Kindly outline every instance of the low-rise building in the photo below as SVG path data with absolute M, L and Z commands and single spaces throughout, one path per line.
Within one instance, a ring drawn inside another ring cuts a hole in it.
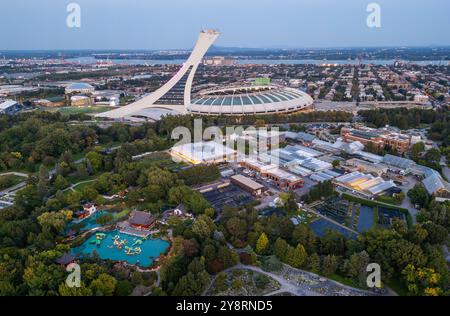
M 396 187 L 393 181 L 386 181 L 379 177 L 375 177 L 369 174 L 365 174 L 358 171 L 355 171 L 338 177 L 333 180 L 336 185 L 340 186 L 353 191 L 356 191 L 362 195 L 370 197 L 381 195 L 385 192 L 391 189 Z
M 404 153 L 408 151 L 410 147 L 411 143 L 411 136 L 391 131 L 387 129 L 375 129 L 364 127 L 357 128 L 353 128 L 343 127 L 341 130 L 341 136 L 345 142 L 352 142 L 357 141 L 366 146 L 370 144 L 376 148 L 382 148 L 389 147 L 395 150 L 399 153 Z
M 170 149 L 170 154 L 176 159 L 194 164 L 209 163 L 217 163 L 236 160 L 237 152 L 229 147 L 225 146 L 214 141 L 208 141 L 204 142 L 190 143 L 175 146 Z
M 79 82 L 77 83 L 73 83 L 68 85 L 65 89 L 65 93 L 68 94 L 74 93 L 89 94 L 93 93 L 95 90 L 95 89 L 92 85 L 85 83 Z
M 0 114 L 11 115 L 13 115 L 20 111 L 21 107 L 21 105 L 17 102 L 13 100 L 7 100 L 3 102 L 0 102 Z
M 72 107 L 73 106 L 91 106 L 92 104 L 92 98 L 87 96 L 77 95 L 75 96 L 73 96 L 70 98 Z
M 137 229 L 150 229 L 156 222 L 156 218 L 151 214 L 147 212 L 137 211 L 133 211 L 130 216 L 128 220 L 129 225 Z
M 256 172 L 260 174 L 261 176 L 274 181 L 277 186 L 283 189 L 295 189 L 303 186 L 304 180 L 300 177 L 288 172 L 281 169 L 275 164 L 265 164 L 259 161 L 252 159 L 245 159 L 240 162 L 241 166 L 248 169 Z
M 387 173 L 388 169 L 387 165 L 377 163 L 373 163 L 356 158 L 353 158 L 348 160 L 342 165 L 341 165 L 344 169 L 351 172 L 354 171 L 358 171 L 366 173 L 374 174 L 375 175 L 380 176 Z
M 249 178 L 239 174 L 230 177 L 231 182 L 236 185 L 240 187 L 246 191 L 252 194 L 252 195 L 259 196 L 261 195 L 265 187 L 261 184 Z

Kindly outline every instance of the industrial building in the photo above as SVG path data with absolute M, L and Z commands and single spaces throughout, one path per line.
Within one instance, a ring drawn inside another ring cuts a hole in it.
M 243 159 L 240 163 L 241 166 L 247 169 L 251 170 L 260 174 L 261 176 L 274 181 L 277 186 L 283 189 L 295 189 L 303 186 L 304 182 L 302 178 L 281 169 L 277 165 L 271 164 L 265 164 L 261 162 L 254 159 Z
M 170 149 L 170 154 L 176 159 L 190 163 L 194 164 L 209 163 L 218 163 L 228 161 L 234 161 L 237 155 L 236 151 L 230 148 L 218 143 L 214 141 L 208 141 L 206 142 L 188 143 L 175 146 Z
M 249 178 L 239 174 L 230 177 L 230 181 L 241 188 L 255 196 L 260 196 L 264 190 L 264 186 L 261 184 Z
M 450 184 L 441 177 L 439 173 L 435 172 L 423 180 L 422 183 L 429 194 L 437 198 L 446 199 L 450 199 Z
M 378 176 L 380 176 L 387 173 L 388 169 L 388 167 L 384 164 L 368 162 L 357 158 L 353 158 L 346 161 L 345 162 L 342 166 L 345 170 L 350 171 L 348 172 L 359 171 L 365 173 L 369 173 Z
M 21 105 L 17 102 L 13 100 L 7 100 L 3 102 L 0 101 L 0 114 L 13 115 L 20 111 L 21 107 Z

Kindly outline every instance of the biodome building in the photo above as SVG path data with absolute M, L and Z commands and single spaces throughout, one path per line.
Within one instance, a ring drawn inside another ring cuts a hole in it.
M 196 44 L 190 56 L 177 73 L 164 85 L 149 95 L 142 98 L 133 103 L 107 112 L 97 114 L 96 117 L 124 120 L 159 120 L 163 115 L 176 114 L 229 115 L 258 115 L 295 112 L 309 108 L 313 103 L 313 99 L 307 94 L 299 90 L 271 84 L 266 85 L 238 84 L 217 88 L 202 90 L 192 96 L 192 83 L 197 69 L 208 49 L 217 39 L 219 32 L 212 30 L 205 30 L 200 33 Z

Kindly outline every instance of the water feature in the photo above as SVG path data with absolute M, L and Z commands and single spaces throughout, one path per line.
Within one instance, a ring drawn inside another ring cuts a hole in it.
M 155 258 L 166 252 L 170 245 L 169 242 L 161 239 L 145 239 L 121 233 L 116 230 L 110 232 L 106 232 L 99 236 L 98 238 L 96 233 L 86 240 L 79 246 L 72 249 L 72 253 L 81 256 L 90 256 L 95 251 L 101 259 L 109 259 L 117 261 L 125 261 L 130 264 L 146 267 L 150 266 Z
M 95 213 L 89 217 L 84 219 L 78 223 L 77 223 L 73 221 L 69 223 L 67 229 L 69 230 L 75 225 L 83 223 L 85 225 L 79 230 L 82 232 L 90 230 L 102 226 L 98 224 L 97 223 L 96 221 L 100 216 L 109 213 L 103 210 L 100 210 Z

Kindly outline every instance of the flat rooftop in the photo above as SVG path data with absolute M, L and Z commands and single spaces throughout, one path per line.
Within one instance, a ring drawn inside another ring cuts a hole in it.
M 249 188 L 256 191 L 256 190 L 263 189 L 264 187 L 264 186 L 257 182 L 249 178 L 242 175 L 235 175 L 231 177 L 230 178 L 230 179 L 235 180 L 243 184 Z

